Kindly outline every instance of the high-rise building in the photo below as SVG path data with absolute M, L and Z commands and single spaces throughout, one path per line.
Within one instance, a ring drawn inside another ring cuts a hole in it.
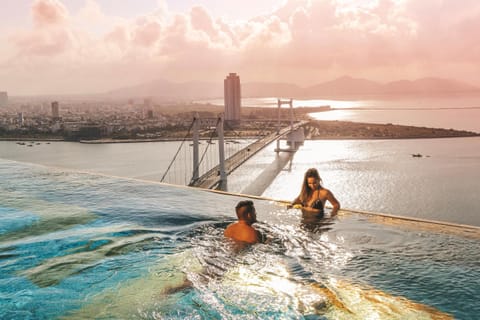
M 241 106 L 241 91 L 240 80 L 239 76 L 235 73 L 231 73 L 224 79 L 224 92 L 225 114 L 225 121 L 236 123 L 240 120 Z
M 147 109 L 149 109 L 152 103 L 152 99 L 150 98 L 144 98 L 144 107 Z
M 0 92 L 0 107 L 7 107 L 8 103 L 8 96 L 7 92 Z
M 59 119 L 59 105 L 58 101 L 53 101 L 51 104 L 52 118 L 55 119 Z
M 19 126 L 23 126 L 24 124 L 24 116 L 23 112 L 20 112 L 16 115 L 18 116 L 17 121 L 17 122 Z

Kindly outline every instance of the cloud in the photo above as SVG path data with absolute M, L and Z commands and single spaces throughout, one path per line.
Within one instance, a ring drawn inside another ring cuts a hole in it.
M 111 43 L 117 46 L 122 50 L 126 50 L 128 44 L 130 40 L 130 34 L 128 30 L 125 26 L 119 26 L 121 25 L 117 26 L 104 37 L 104 39 L 107 44 Z
M 451 1 L 445 1 L 426 0 L 422 1 L 409 1 L 407 4 L 408 12 L 418 25 L 418 34 L 417 41 L 414 45 L 420 58 L 442 62 L 455 62 L 462 63 L 467 62 L 476 63 L 480 57 L 480 48 L 477 40 L 480 26 L 480 2 L 471 0 L 466 0 L 461 2 Z
M 30 8 L 34 28 L 14 32 L 10 37 L 7 52 L 17 51 L 7 59 L 10 70 L 20 73 L 35 62 L 49 67 L 42 71 L 45 78 L 54 77 L 54 68 L 73 69 L 87 79 L 89 74 L 96 79 L 103 78 L 105 89 L 114 87 L 122 81 L 128 86 L 130 79 L 148 80 L 162 76 L 178 81 L 199 79 L 216 80 L 229 72 L 239 72 L 244 79 L 261 80 L 278 80 L 280 75 L 287 81 L 302 83 L 325 80 L 344 74 L 369 77 L 379 80 L 393 80 L 424 75 L 464 77 L 480 82 L 479 73 L 480 45 L 477 39 L 477 32 L 480 28 L 480 2 L 473 0 L 456 1 L 452 0 L 387 0 L 365 1 L 330 0 L 287 0 L 269 13 L 247 20 L 234 21 L 213 16 L 207 7 L 193 6 L 186 12 L 172 12 L 163 0 L 153 12 L 128 19 L 106 15 L 97 1 L 87 0 L 79 11 L 71 13 L 59 0 L 35 0 Z M 119 78 L 119 70 L 128 73 L 129 77 Z
M 15 43 L 20 50 L 22 56 L 52 56 L 60 54 L 70 48 L 72 41 L 70 34 L 64 30 L 51 30 L 48 32 L 33 32 L 18 36 L 14 39 Z
M 190 21 L 193 29 L 204 32 L 211 38 L 216 38 L 218 35 L 218 30 L 212 18 L 204 7 L 200 6 L 193 6 L 190 12 Z
M 40 27 L 53 26 L 64 24 L 68 19 L 68 12 L 64 5 L 60 1 L 54 0 L 35 0 L 32 5 L 31 12 L 34 23 L 36 27 Z
M 68 11 L 62 3 L 56 0 L 35 0 L 31 7 L 31 16 L 34 27 L 30 30 L 19 30 L 8 39 L 13 44 L 14 44 L 18 51 L 16 59 L 24 60 L 31 56 L 42 56 L 44 57 L 55 56 L 68 50 L 72 45 L 74 38 L 68 27 L 69 15 Z
M 137 23 L 133 35 L 133 42 L 137 45 L 144 47 L 150 47 L 154 44 L 160 39 L 162 28 L 161 24 L 157 21 L 147 18 L 137 19 Z

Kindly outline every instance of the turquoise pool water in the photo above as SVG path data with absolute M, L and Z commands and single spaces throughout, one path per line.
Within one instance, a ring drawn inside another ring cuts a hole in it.
M 109 319 L 128 318 L 151 319 L 365 319 L 369 318 L 414 319 L 451 316 L 458 319 L 475 319 L 480 313 L 480 237 L 478 231 L 455 232 L 426 225 L 403 223 L 356 214 L 347 214 L 331 220 L 311 221 L 304 219 L 297 210 L 288 210 L 272 201 L 255 200 L 259 220 L 258 227 L 270 238 L 269 242 L 236 252 L 230 243 L 222 237 L 226 225 L 234 220 L 234 206 L 242 198 L 203 191 L 106 176 L 58 170 L 0 159 L 0 319 L 79 319 L 90 318 Z

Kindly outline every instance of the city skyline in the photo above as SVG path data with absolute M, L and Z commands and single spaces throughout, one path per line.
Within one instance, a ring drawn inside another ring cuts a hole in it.
M 476 31 L 480 25 L 480 5 L 479 1 L 391 0 L 374 1 L 322 0 L 270 0 L 257 4 L 252 1 L 238 3 L 230 1 L 218 4 L 211 0 L 194 1 L 190 0 L 177 1 L 151 0 L 131 1 L 91 0 L 5 0 L 0 16 L 0 91 L 7 91 L 11 95 L 96 93 L 147 82 L 161 78 L 177 82 L 190 81 L 217 81 L 233 70 L 246 82 L 264 81 L 294 83 L 301 86 L 323 82 L 347 75 L 384 82 L 402 79 L 412 80 L 425 77 L 448 78 L 480 86 L 480 47 L 477 43 Z

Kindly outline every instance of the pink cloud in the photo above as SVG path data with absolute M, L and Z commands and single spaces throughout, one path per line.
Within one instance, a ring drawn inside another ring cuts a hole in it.
M 31 8 L 31 11 L 34 24 L 38 27 L 42 27 L 63 24 L 68 18 L 68 12 L 64 5 L 60 1 L 54 0 L 35 0 Z
M 108 43 L 112 43 L 116 45 L 121 49 L 125 50 L 127 47 L 130 37 L 128 29 L 124 26 L 116 26 L 112 31 L 107 34 L 104 39 Z
M 183 51 L 188 50 L 189 45 L 186 36 L 188 28 L 188 18 L 184 15 L 176 15 L 173 21 L 166 29 L 160 47 L 159 54 L 163 56 L 167 56 L 172 58 L 179 54 L 183 53 Z
M 194 30 L 200 30 L 204 32 L 212 38 L 214 38 L 218 35 L 218 31 L 212 18 L 206 10 L 206 9 L 200 6 L 193 6 L 190 12 L 190 21 Z
M 162 28 L 161 24 L 157 21 L 153 19 L 146 18 L 138 19 L 133 33 L 133 40 L 134 44 L 144 47 L 150 47 L 160 39 L 161 31 L 162 33 Z
M 206 7 L 195 6 L 185 13 L 169 12 L 164 3 L 159 10 L 130 20 L 105 15 L 95 0 L 88 0 L 84 11 L 95 17 L 96 26 L 101 26 L 102 34 L 95 34 L 99 28 L 85 28 L 78 22 L 79 16 L 72 16 L 58 0 L 34 0 L 31 11 L 35 29 L 17 31 L 10 39 L 19 56 L 13 58 L 33 56 L 51 62 L 50 68 L 81 64 L 86 77 L 87 70 L 97 70 L 99 61 L 104 62 L 103 75 L 107 81 L 110 68 L 113 82 L 118 70 L 131 70 L 131 77 L 156 78 L 161 70 L 163 76 L 178 80 L 207 79 L 212 80 L 232 71 L 240 72 L 243 79 L 262 80 L 278 80 L 279 75 L 288 75 L 288 80 L 300 83 L 325 80 L 344 74 L 369 77 L 385 81 L 418 76 L 454 76 L 458 71 L 458 77 L 466 76 L 480 83 L 478 62 L 480 58 L 480 48 L 477 33 L 480 28 L 480 2 L 473 0 L 456 1 L 452 0 L 382 0 L 366 2 L 335 0 L 287 0 L 273 12 L 248 20 L 230 21 L 225 18 L 215 18 Z
M 160 55 L 167 56 L 170 61 L 175 61 L 181 58 L 188 60 L 187 65 L 191 61 L 195 61 L 198 57 L 199 51 L 206 52 L 211 49 L 211 55 L 217 55 L 224 51 L 232 50 L 237 42 L 235 38 L 235 33 L 229 25 L 220 20 L 214 21 L 205 9 L 197 6 L 192 8 L 189 14 L 176 14 L 170 24 L 165 27 L 162 38 L 160 42 Z
M 418 25 L 418 34 L 417 41 L 414 45 L 419 57 L 439 62 L 478 63 L 479 56 L 480 52 L 478 42 L 478 31 L 480 28 L 480 2 L 477 1 L 467 0 L 461 2 L 451 1 L 443 1 L 425 0 L 420 2 L 410 1 L 407 7 L 409 13 Z
M 64 52 L 71 46 L 72 40 L 70 34 L 63 30 L 53 30 L 49 32 L 34 32 L 26 34 L 22 36 L 17 36 L 14 40 L 15 43 L 20 50 L 22 55 L 54 56 Z
M 25 31 L 19 31 L 12 35 L 9 40 L 15 45 L 19 53 L 18 58 L 33 56 L 40 56 L 47 57 L 59 55 L 67 50 L 72 46 L 73 40 L 73 36 L 68 26 L 69 13 L 63 4 L 56 0 L 35 0 L 31 7 L 32 20 L 35 27 L 31 30 Z

